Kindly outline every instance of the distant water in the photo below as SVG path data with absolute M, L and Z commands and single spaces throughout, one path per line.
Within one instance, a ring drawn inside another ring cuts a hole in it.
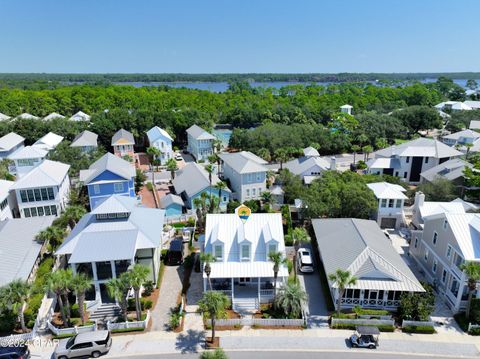
M 128 85 L 136 87 L 155 86 L 153 87 L 162 86 L 167 86 L 175 88 L 183 88 L 205 90 L 212 92 L 225 92 L 228 88 L 228 82 L 115 82 L 115 84 L 122 85 Z M 307 85 L 313 82 L 291 82 L 250 82 L 251 87 L 272 87 L 278 89 L 285 86 L 292 85 Z M 453 82 L 465 88 L 467 80 L 465 79 L 454 79 Z M 429 78 L 420 82 L 427 83 L 435 82 L 437 78 Z M 332 82 L 315 82 L 315 84 L 326 86 L 333 84 Z M 480 84 L 480 79 L 475 80 Z M 371 84 L 376 84 L 372 80 Z

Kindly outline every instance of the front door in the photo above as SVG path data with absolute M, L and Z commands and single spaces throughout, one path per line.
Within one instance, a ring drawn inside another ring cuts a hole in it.
M 420 180 L 420 174 L 422 171 L 423 157 L 412 157 L 412 161 L 409 181 L 412 182 L 419 182 Z
M 115 299 L 113 298 L 109 295 L 108 290 L 106 284 L 102 284 L 104 283 L 100 284 L 100 291 L 102 303 L 116 303 Z

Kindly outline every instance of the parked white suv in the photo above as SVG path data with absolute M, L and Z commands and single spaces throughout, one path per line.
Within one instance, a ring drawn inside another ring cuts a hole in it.
M 297 253 L 297 267 L 300 272 L 305 273 L 311 273 L 314 271 L 313 262 L 310 250 L 305 248 L 300 248 Z

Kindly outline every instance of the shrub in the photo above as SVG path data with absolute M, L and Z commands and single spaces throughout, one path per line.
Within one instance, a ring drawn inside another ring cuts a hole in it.
M 71 305 L 70 309 L 71 311 L 71 317 L 80 317 L 79 306 L 76 302 L 75 304 Z
M 359 170 L 363 170 L 367 168 L 367 167 L 366 163 L 362 160 L 359 160 L 356 165 L 356 168 Z
M 148 310 L 152 308 L 153 304 L 154 303 L 150 300 L 144 300 L 144 298 L 142 298 L 141 303 L 142 303 L 142 307 L 144 310 Z
M 288 260 L 287 262 L 288 272 L 289 274 L 292 273 L 293 269 L 293 262 L 292 260 Z
M 475 329 L 471 329 L 469 332 L 470 335 L 475 336 L 480 336 L 480 328 L 473 328 Z
M 408 333 L 430 334 L 434 334 L 435 332 L 435 330 L 433 326 L 428 326 L 422 325 L 416 326 L 414 325 L 410 325 L 403 328 L 402 327 L 402 331 Z
M 150 191 L 152 192 L 154 191 L 153 184 L 151 182 L 147 182 L 146 184 L 146 188 Z
M 15 327 L 17 319 L 17 315 L 12 311 L 7 309 L 4 309 L 0 314 L 0 332 L 5 333 L 11 333 Z
M 356 324 L 341 323 L 330 326 L 333 329 L 340 329 L 355 330 L 357 326 Z M 393 325 L 367 325 L 370 326 L 374 326 L 378 328 L 380 332 L 393 332 L 395 328 L 394 327 Z
M 187 226 L 190 227 L 194 227 L 195 223 L 195 219 L 193 218 L 189 218 L 186 223 Z
M 363 315 L 380 316 L 384 316 L 389 315 L 389 312 L 387 310 L 369 309 L 364 309 L 359 306 L 355 306 L 353 309 L 354 312 L 358 315 Z
M 114 329 L 110 332 L 113 333 L 119 333 L 132 332 L 136 332 L 143 331 L 146 329 L 139 327 L 135 327 L 137 328 L 130 328 Z
M 148 281 L 144 283 L 143 288 L 144 286 L 144 292 L 143 290 L 142 296 L 146 297 L 151 295 L 154 289 L 154 285 L 153 281 Z
M 473 323 L 480 323 L 480 298 L 474 298 L 471 300 L 470 309 L 470 321 Z
M 465 315 L 465 312 L 460 312 L 455 314 L 454 313 L 454 318 L 457 323 L 461 329 L 465 332 L 469 331 L 468 330 L 469 320 L 468 321 Z

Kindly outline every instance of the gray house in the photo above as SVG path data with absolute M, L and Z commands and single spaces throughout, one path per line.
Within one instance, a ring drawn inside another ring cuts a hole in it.
M 89 153 L 96 150 L 98 147 L 98 135 L 90 131 L 86 130 L 85 130 L 76 136 L 70 145 L 70 147 L 80 148 L 80 150 L 84 153 Z
M 382 309 L 393 309 L 399 306 L 401 294 L 405 292 L 424 292 L 423 288 L 415 276 L 391 244 L 375 221 L 359 219 L 342 219 L 313 219 L 312 223 L 318 245 L 321 261 L 326 274 L 334 273 L 337 269 L 347 270 L 358 279 L 356 284 L 347 288 L 341 301 L 343 307 L 353 307 L 357 305 L 364 307 Z M 336 304 L 339 294 L 337 283 L 329 280 L 330 295 Z

